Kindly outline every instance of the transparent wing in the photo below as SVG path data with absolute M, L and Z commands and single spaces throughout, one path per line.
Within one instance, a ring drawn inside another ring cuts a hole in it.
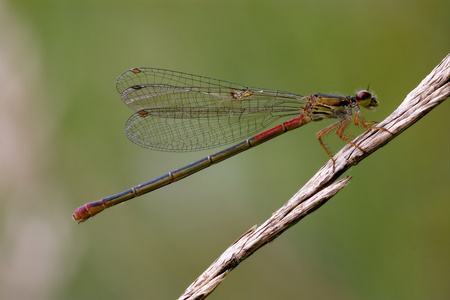
M 220 80 L 162 69 L 144 68 L 135 68 L 124 73 L 117 79 L 117 88 L 120 93 L 125 104 L 137 111 L 126 123 L 126 131 L 129 138 L 138 145 L 152 149 L 167 151 L 192 151 L 221 146 L 250 136 L 260 131 L 269 124 L 280 117 L 299 114 L 306 101 L 305 97 L 280 91 L 246 87 L 242 85 Z

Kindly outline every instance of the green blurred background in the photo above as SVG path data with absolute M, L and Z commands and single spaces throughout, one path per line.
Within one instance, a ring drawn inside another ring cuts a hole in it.
M 150 151 L 130 143 L 124 133 L 124 123 L 133 112 L 123 104 L 115 88 L 115 79 L 129 68 L 143 66 L 170 69 L 256 86 L 285 90 L 304 95 L 317 92 L 350 94 L 369 85 L 381 103 L 375 112 L 364 111 L 367 120 L 383 120 L 426 75 L 447 55 L 450 49 L 450 9 L 448 0 L 290 1 L 0 1 L 0 265 L 0 299 L 175 299 L 240 235 L 255 224 L 260 224 L 291 197 L 328 159 L 315 138 L 315 133 L 333 121 L 311 124 L 179 182 L 98 215 L 80 226 L 71 219 L 72 210 L 84 203 L 114 194 L 197 160 L 216 150 L 179 154 Z M 346 173 L 353 176 L 351 183 L 330 202 L 244 262 L 228 276 L 209 299 L 449 299 L 449 107 L 448 100 L 385 147 Z M 344 145 L 329 137 L 328 143 L 335 153 Z

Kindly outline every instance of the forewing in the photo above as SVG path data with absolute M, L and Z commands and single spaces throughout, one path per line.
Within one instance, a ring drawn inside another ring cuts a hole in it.
M 281 116 L 298 114 L 305 101 L 304 97 L 275 90 L 265 90 L 257 88 L 249 88 L 235 83 L 167 70 L 147 68 L 136 68 L 126 72 L 120 76 L 117 82 L 117 89 L 121 93 L 123 101 L 131 108 L 137 111 L 127 122 L 126 131 L 129 138 L 137 144 L 147 148 L 169 151 L 190 151 L 216 147 L 242 139 L 256 133 L 273 121 Z

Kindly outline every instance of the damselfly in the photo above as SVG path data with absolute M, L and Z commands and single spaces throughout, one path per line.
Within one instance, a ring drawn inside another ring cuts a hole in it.
M 354 96 L 347 96 L 327 94 L 315 94 L 303 96 L 276 90 L 253 88 L 221 80 L 161 69 L 149 68 L 134 68 L 122 74 L 118 79 L 116 85 L 124 103 L 136 111 L 126 122 L 126 133 L 133 142 L 145 148 L 166 151 L 194 151 L 221 146 L 254 135 L 246 140 L 179 169 L 175 170 L 153 180 L 134 187 L 121 193 L 86 204 L 76 209 L 73 214 L 74 221 L 82 222 L 109 207 L 152 191 L 183 178 L 275 137 L 313 121 L 334 118 L 340 120 L 317 133 L 318 141 L 334 164 L 334 159 L 321 139 L 328 133 L 334 131 L 340 139 L 361 150 L 344 131 L 354 117 L 354 124 L 369 129 L 383 129 L 369 126 L 375 122 L 365 122 L 359 109 L 360 106 L 369 109 L 379 105 L 374 96 L 366 90 L 361 90 Z M 275 120 L 291 116 L 295 117 L 262 133 L 256 134 Z

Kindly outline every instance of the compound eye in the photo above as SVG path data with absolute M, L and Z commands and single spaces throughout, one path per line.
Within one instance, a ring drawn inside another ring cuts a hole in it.
M 363 90 L 359 91 L 356 95 L 356 100 L 359 101 L 357 102 L 362 101 L 372 98 L 372 94 L 366 90 Z

